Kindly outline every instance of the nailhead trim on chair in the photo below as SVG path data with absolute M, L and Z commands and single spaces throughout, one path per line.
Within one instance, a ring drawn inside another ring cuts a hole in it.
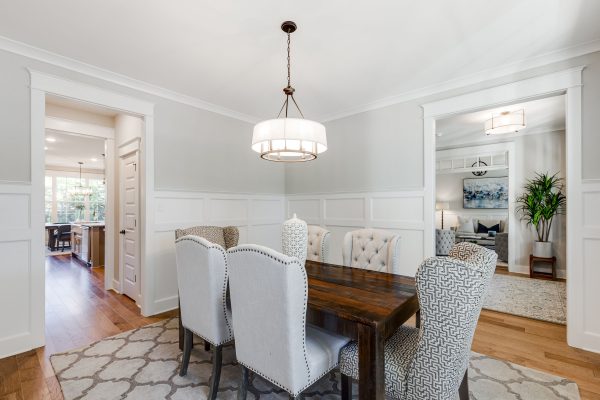
M 254 252 L 268 257 L 286 266 L 296 265 L 302 272 L 304 269 L 304 304 L 303 321 L 302 325 L 303 329 L 302 335 L 303 341 L 303 353 L 306 365 L 308 377 L 308 382 L 311 382 L 310 371 L 306 349 L 306 319 L 307 305 L 308 287 L 306 271 L 305 270 L 298 259 L 294 257 L 289 261 L 282 260 L 281 258 L 273 256 L 263 251 L 257 250 L 253 248 L 248 248 L 240 246 L 227 251 L 232 253 L 243 252 Z M 264 376 L 260 373 L 249 367 L 248 368 L 261 376 L 282 388 L 292 395 L 296 396 L 309 386 L 304 387 L 299 393 L 293 393 L 290 389 L 285 387 L 277 382 Z
M 219 245 L 211 242 L 204 238 L 198 236 L 192 235 L 186 235 L 176 240 L 176 243 L 183 241 L 192 241 L 202 246 L 207 249 L 216 249 L 220 251 L 222 255 L 224 260 L 225 270 L 225 278 L 222 291 L 222 299 L 223 311 L 225 318 L 226 325 L 229 333 L 229 338 L 219 343 L 214 343 L 195 332 L 194 333 L 199 336 L 216 346 L 231 342 L 233 339 L 234 341 L 231 325 L 227 315 L 226 297 L 227 287 L 229 277 L 227 257 L 224 249 Z M 202 239 L 212 244 L 209 247 L 197 239 Z

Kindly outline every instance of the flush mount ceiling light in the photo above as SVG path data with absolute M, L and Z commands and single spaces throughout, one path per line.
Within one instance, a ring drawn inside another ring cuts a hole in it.
M 69 192 L 71 196 L 88 196 L 92 194 L 92 188 L 83 185 L 82 180 L 82 168 L 83 162 L 78 162 L 79 166 L 79 184 L 73 187 Z
M 294 97 L 295 89 L 291 86 L 290 59 L 290 36 L 297 28 L 296 24 L 290 20 L 282 23 L 281 28 L 287 35 L 287 85 L 283 90 L 286 97 L 277 118 L 263 121 L 255 125 L 253 132 L 252 149 L 260 154 L 261 158 L 271 161 L 282 162 L 301 162 L 314 160 L 318 154 L 327 150 L 326 131 L 325 127 L 317 122 L 305 119 Z M 290 98 L 302 118 L 288 118 L 288 111 L 290 104 Z M 280 117 L 285 109 L 284 117 Z
M 496 116 L 494 116 L 485 122 L 485 131 L 486 135 L 490 135 L 514 133 L 526 127 L 524 109 L 512 112 L 506 111 Z

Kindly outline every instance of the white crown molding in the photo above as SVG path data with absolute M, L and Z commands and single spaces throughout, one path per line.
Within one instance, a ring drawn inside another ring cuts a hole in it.
M 194 107 L 230 117 L 247 122 L 256 123 L 259 118 L 245 114 L 216 105 L 191 96 L 183 94 L 120 74 L 89 64 L 20 42 L 1 36 L 0 37 L 0 49 L 12 53 L 33 59 L 112 83 Z
M 562 61 L 579 56 L 600 51 L 600 39 L 557 50 L 534 57 L 512 62 L 508 64 L 431 85 L 360 105 L 341 112 L 327 115 L 318 119 L 322 122 L 326 122 L 408 101 L 483 82 L 542 66 Z M 246 114 L 199 99 L 195 97 L 183 94 L 98 67 L 14 40 L 0 36 L 0 49 L 5 51 L 23 56 L 129 88 L 170 100 L 251 123 L 256 123 L 262 119 L 258 117 Z
M 539 67 L 573 58 L 595 52 L 600 51 L 600 39 L 550 52 L 534 57 L 512 62 L 511 63 L 485 70 L 469 75 L 434 84 L 426 87 L 406 92 L 368 103 L 347 110 L 343 112 L 332 114 L 320 119 L 322 123 L 335 120 L 367 111 L 375 110 L 396 104 L 425 97 L 452 90 L 457 89 L 495 79 Z

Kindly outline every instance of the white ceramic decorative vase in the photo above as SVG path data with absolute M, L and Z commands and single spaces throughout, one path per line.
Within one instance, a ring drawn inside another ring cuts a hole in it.
M 552 242 L 545 242 L 535 241 L 533 245 L 533 254 L 535 257 L 550 258 L 553 256 L 552 247 Z
M 289 256 L 297 257 L 303 266 L 307 256 L 307 247 L 308 231 L 306 222 L 297 218 L 295 213 L 292 218 L 283 223 L 282 236 L 282 249 L 283 253 Z

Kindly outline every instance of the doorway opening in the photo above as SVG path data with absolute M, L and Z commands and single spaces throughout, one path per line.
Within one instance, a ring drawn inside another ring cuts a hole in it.
M 515 315 L 566 325 L 566 247 L 566 206 L 558 206 L 552 216 L 548 239 L 553 251 L 542 254 L 536 252 L 536 243 L 539 239 L 528 215 L 543 207 L 546 216 L 551 208 L 547 204 L 531 205 L 522 210 L 524 196 L 528 195 L 527 184 L 543 176 L 557 178 L 556 185 L 551 196 L 557 195 L 558 190 L 565 196 L 567 183 L 565 134 L 566 126 L 565 95 L 559 94 L 522 102 L 495 106 L 487 109 L 453 115 L 436 121 L 436 255 L 447 255 L 451 244 L 461 242 L 472 242 L 494 251 L 498 257 L 496 272 L 484 308 Z M 486 125 L 495 117 L 516 116 L 519 124 L 512 127 L 510 132 L 499 134 L 485 134 Z M 535 282 L 531 279 L 544 279 L 544 282 Z M 539 222 L 540 231 L 545 227 Z
M 44 178 L 45 232 L 46 353 L 61 351 L 115 334 L 134 326 L 126 322 L 142 318 L 139 304 L 141 300 L 139 261 L 140 253 L 140 217 L 138 164 L 143 123 L 142 119 L 113 109 L 51 95 L 45 97 L 45 174 Z

